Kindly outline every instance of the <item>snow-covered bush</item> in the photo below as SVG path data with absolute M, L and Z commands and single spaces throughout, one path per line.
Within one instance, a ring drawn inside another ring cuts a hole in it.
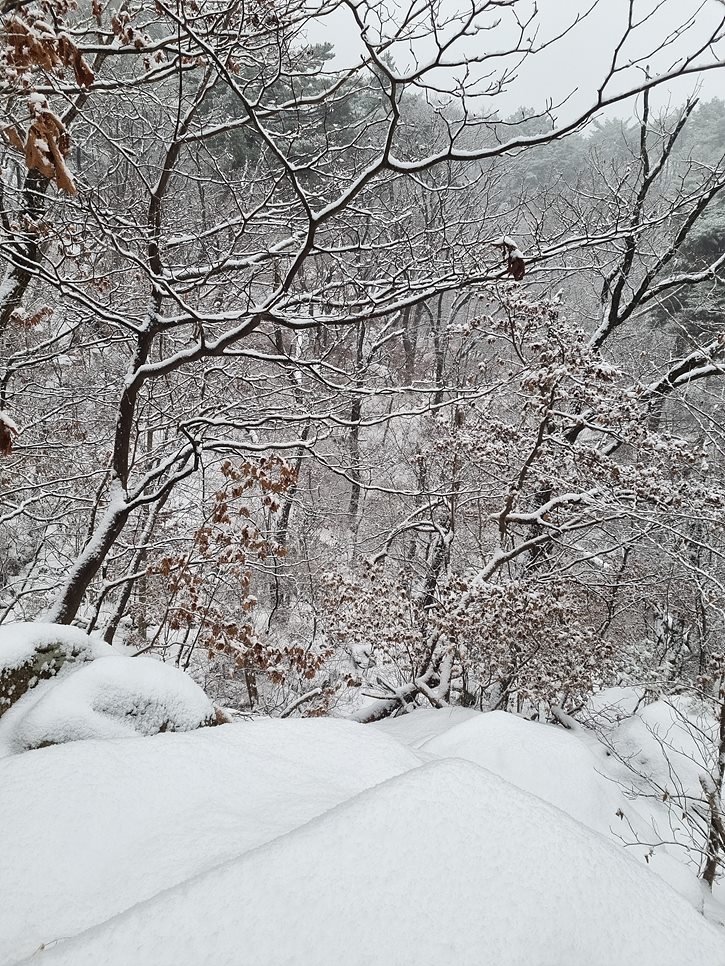
M 572 710 L 614 673 L 613 647 L 582 621 L 575 594 L 562 581 L 531 578 L 490 583 L 450 573 L 440 583 L 430 601 L 405 584 L 404 574 L 391 579 L 379 568 L 371 568 L 357 579 L 328 574 L 325 622 L 332 643 L 349 649 L 355 672 L 345 684 L 363 684 L 364 690 L 384 699 L 386 686 L 392 690 L 416 679 L 425 701 L 446 700 L 508 710 L 537 710 L 557 705 Z M 439 664 L 445 660 L 450 670 L 421 683 L 436 685 L 435 694 L 420 683 L 435 658 Z

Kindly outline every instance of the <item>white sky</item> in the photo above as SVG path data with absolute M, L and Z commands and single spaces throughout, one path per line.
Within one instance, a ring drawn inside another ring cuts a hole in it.
M 613 51 L 626 28 L 629 6 L 628 0 L 597 0 L 593 11 L 555 46 L 532 57 L 517 71 L 517 79 L 506 94 L 496 100 L 500 114 L 506 115 L 523 106 L 540 110 L 551 100 L 557 103 L 569 96 L 566 106 L 555 113 L 563 121 L 570 113 L 588 106 L 605 73 Z M 725 15 L 725 3 L 718 0 L 634 0 L 637 20 L 652 12 L 652 17 L 639 27 L 633 40 L 623 49 L 620 62 L 624 64 L 636 57 L 646 57 L 646 63 L 653 75 L 668 71 L 680 57 L 695 50 Z M 310 41 L 332 41 L 338 53 L 336 67 L 357 60 L 361 49 L 356 27 L 350 14 L 341 11 L 321 24 L 319 33 L 310 31 Z M 702 98 L 725 97 L 725 69 L 721 68 L 676 82 L 663 89 L 656 99 L 659 105 L 682 102 L 700 84 Z M 539 41 L 553 37 L 595 0 L 538 0 Z M 511 13 L 504 8 L 495 15 L 503 20 L 500 28 L 466 40 L 460 51 L 465 57 L 478 56 L 502 45 L 512 34 Z M 368 22 L 388 34 L 407 8 L 407 0 L 367 0 Z M 464 0 L 432 0 L 441 4 L 435 21 L 440 25 L 444 13 L 471 6 Z M 695 18 L 686 33 L 669 47 L 664 40 L 691 18 Z M 394 57 L 399 65 L 410 61 L 410 45 L 396 45 Z M 432 48 L 430 44 L 419 38 L 413 46 L 420 62 Z M 619 83 L 635 82 L 643 74 L 632 67 Z M 533 0 L 520 0 L 519 11 L 533 8 Z M 632 105 L 616 108 L 618 114 L 632 113 Z M 725 42 L 720 42 L 718 52 L 720 59 L 725 59 Z M 412 0 L 421 10 L 426 8 L 426 0 Z M 475 64 L 469 69 L 481 76 L 483 69 Z

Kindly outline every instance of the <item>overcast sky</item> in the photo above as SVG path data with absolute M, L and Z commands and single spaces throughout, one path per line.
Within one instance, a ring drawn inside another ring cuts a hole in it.
M 541 110 L 549 99 L 557 103 L 570 96 L 568 103 L 557 112 L 561 121 L 570 113 L 588 106 L 627 24 L 629 0 L 598 0 L 592 12 L 555 46 L 532 57 L 518 70 L 518 79 L 506 96 L 497 101 L 500 113 L 508 114 L 523 106 Z M 667 0 L 660 4 L 655 0 L 634 0 L 638 20 L 660 6 L 652 17 L 639 28 L 631 43 L 622 52 L 623 64 L 634 57 L 645 56 L 652 75 L 664 72 L 682 55 L 695 49 L 725 15 L 725 5 L 719 0 Z M 359 57 L 360 46 L 352 19 L 341 13 L 326 21 L 318 36 L 315 31 L 309 36 L 312 41 L 326 40 L 334 43 L 338 52 L 337 64 L 349 63 Z M 577 12 L 591 7 L 593 0 L 539 0 L 539 41 L 553 37 L 575 19 Z M 658 95 L 657 102 L 663 106 L 670 97 L 673 103 L 680 103 L 700 84 L 702 98 L 725 97 L 725 68 L 676 82 Z M 480 54 L 488 45 L 499 47 L 508 38 L 505 23 L 502 27 L 468 41 L 463 53 Z M 399 19 L 405 0 L 368 0 L 368 8 L 376 14 L 387 10 L 389 15 L 380 17 L 383 32 L 390 30 L 390 21 Z M 663 46 L 668 35 L 682 27 L 694 15 L 694 21 L 683 37 L 671 46 Z M 400 45 L 395 52 L 396 62 L 403 63 L 409 55 Z M 430 49 L 420 39 L 416 50 L 421 60 Z M 464 0 L 445 0 L 444 11 Z M 643 75 L 632 70 L 627 77 L 631 83 Z M 631 105 L 616 110 L 623 115 L 633 110 Z M 720 43 L 720 57 L 725 59 L 725 43 Z

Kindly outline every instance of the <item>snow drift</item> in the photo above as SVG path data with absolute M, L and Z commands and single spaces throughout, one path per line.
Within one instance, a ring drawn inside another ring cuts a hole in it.
M 264 719 L 191 732 L 109 741 L 84 741 L 11 756 L 0 761 L 0 819 L 2 826 L 0 866 L 3 900 L 0 921 L 0 963 L 4 966 L 50 942 L 70 936 L 204 870 L 276 838 L 365 789 L 420 764 L 420 759 L 400 744 L 364 726 L 326 719 L 278 720 Z
M 270 844 L 172 888 L 89 931 L 34 957 L 31 961 L 60 966 L 196 966 L 212 962 L 217 966 L 304 964 L 364 966 L 381 961 L 391 966 L 479 966 L 483 961 L 502 966 L 582 966 L 662 966 L 725 962 L 722 935 L 661 881 L 617 849 L 558 810 L 470 762 L 434 761 L 387 781 Z
M 191 732 L 106 740 L 84 740 L 10 756 L 0 761 L 1 880 L 4 894 L 0 930 L 0 962 L 76 966 L 195 966 L 384 964 L 452 966 L 487 963 L 499 966 L 650 966 L 725 965 L 725 934 L 703 918 L 704 891 L 693 873 L 664 847 L 624 849 L 618 837 L 624 809 L 628 831 L 653 837 L 655 812 L 641 814 L 606 773 L 607 750 L 586 735 L 497 713 L 454 710 L 420 712 L 372 727 L 328 719 L 251 720 Z M 54 688 L 77 679 L 77 673 L 49 685 Z

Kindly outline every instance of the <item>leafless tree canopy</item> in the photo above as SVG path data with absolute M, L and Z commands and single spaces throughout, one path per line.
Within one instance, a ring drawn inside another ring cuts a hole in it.
M 282 714 L 344 712 L 367 720 L 424 703 L 574 712 L 593 689 L 611 681 L 696 682 L 723 647 L 724 427 L 725 105 L 695 99 L 660 110 L 658 92 L 673 79 L 716 69 L 723 53 L 725 8 L 704 37 L 695 18 L 665 37 L 634 0 L 602 74 L 574 99 L 530 109 L 520 79 L 528 62 L 556 54 L 599 8 L 596 2 L 553 32 L 529 0 L 384 4 L 295 0 L 142 0 L 123 3 L 4 0 L 1 21 L 0 339 L 0 621 L 43 619 L 71 623 L 181 664 L 227 704 Z M 324 38 L 343 28 L 360 53 L 336 58 Z

